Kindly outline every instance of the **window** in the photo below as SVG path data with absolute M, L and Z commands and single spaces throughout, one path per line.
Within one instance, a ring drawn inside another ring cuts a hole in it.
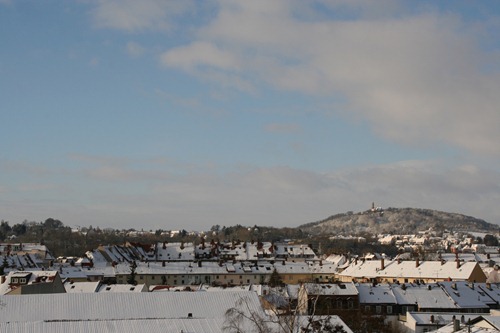
M 381 314 L 382 310 L 382 307 L 379 305 L 377 305 L 376 308 L 376 314 Z
M 25 284 L 26 282 L 26 278 L 20 278 L 19 281 L 20 284 Z
M 143 277 L 145 276 L 141 275 L 138 277 L 142 280 L 145 278 Z
M 154 280 L 155 278 L 154 274 L 153 276 L 152 274 L 151 279 Z
M 386 308 L 386 310 L 387 314 L 391 314 L 393 313 L 393 309 L 392 306 L 388 305 Z
M 11 283 L 15 284 L 19 283 L 18 278 L 11 278 Z
M 336 300 L 336 308 L 341 309 L 342 307 L 342 300 Z
M 349 309 L 353 309 L 354 307 L 354 302 L 351 300 L 349 300 L 348 303 L 348 307 Z
M 370 312 L 371 311 L 371 307 L 368 305 L 366 305 L 365 308 L 365 312 Z

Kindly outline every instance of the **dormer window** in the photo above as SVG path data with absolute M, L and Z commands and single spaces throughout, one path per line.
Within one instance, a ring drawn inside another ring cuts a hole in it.
M 26 284 L 26 278 L 20 278 L 19 281 L 20 284 Z
M 18 284 L 19 283 L 19 279 L 17 278 L 11 278 L 11 283 L 14 284 Z

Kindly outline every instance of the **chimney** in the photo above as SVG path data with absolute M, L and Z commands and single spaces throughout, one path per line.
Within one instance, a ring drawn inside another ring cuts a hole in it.
M 165 261 L 163 259 L 162 263 L 162 267 L 165 267 Z
M 459 269 L 461 265 L 460 266 L 460 262 L 458 258 L 456 260 L 456 268 Z
M 453 322 L 453 332 L 456 332 L 460 330 L 460 321 L 457 319 L 456 318 Z
M 415 263 L 417 268 L 418 268 L 420 264 L 419 259 L 420 258 L 417 258 Z
M 490 258 L 490 254 L 488 252 L 487 257 L 488 261 Z
M 430 322 L 433 323 L 434 323 L 435 320 L 434 315 L 431 315 L 430 318 Z
M 385 269 L 385 262 L 383 257 L 381 260 L 381 265 L 380 269 L 383 270 Z
M 355 265 L 359 264 L 358 263 L 358 260 L 356 256 L 355 261 Z
M 400 264 L 401 262 L 401 258 L 398 257 L 397 262 L 397 264 Z

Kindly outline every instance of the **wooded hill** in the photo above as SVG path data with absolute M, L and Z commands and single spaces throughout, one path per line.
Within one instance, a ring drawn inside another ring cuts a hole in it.
M 323 220 L 302 225 L 297 228 L 312 235 L 338 234 L 347 235 L 363 233 L 368 233 L 372 234 L 377 233 L 411 234 L 430 229 L 440 232 L 447 230 L 456 231 L 495 233 L 499 232 L 499 225 L 486 222 L 484 220 L 456 213 L 451 213 L 428 209 L 408 208 L 388 208 L 383 210 L 375 211 L 369 210 L 357 213 L 349 212 L 331 216 Z

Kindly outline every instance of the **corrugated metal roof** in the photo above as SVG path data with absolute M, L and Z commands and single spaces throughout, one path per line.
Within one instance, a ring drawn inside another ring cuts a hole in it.
M 0 296 L 0 303 L 3 304 L 0 322 L 26 322 L 50 320 L 112 320 L 152 318 L 157 319 L 173 319 L 186 318 L 190 312 L 194 318 L 203 319 L 223 318 L 227 309 L 235 306 L 236 302 L 241 299 L 248 299 L 249 311 L 263 312 L 256 293 L 249 291 L 226 293 L 187 292 L 169 293 L 84 293 L 62 294 L 29 295 L 17 296 Z
M 47 322 L 41 321 L 25 323 L 13 322 L 15 323 L 4 323 L 0 324 L 0 333 L 68 333 L 66 332 L 79 333 L 128 332 L 168 333 L 177 333 L 181 332 L 190 333 L 218 333 L 222 332 L 223 322 L 221 319 L 153 319 L 149 320 L 145 319 L 143 320 L 116 320 L 64 322 Z

